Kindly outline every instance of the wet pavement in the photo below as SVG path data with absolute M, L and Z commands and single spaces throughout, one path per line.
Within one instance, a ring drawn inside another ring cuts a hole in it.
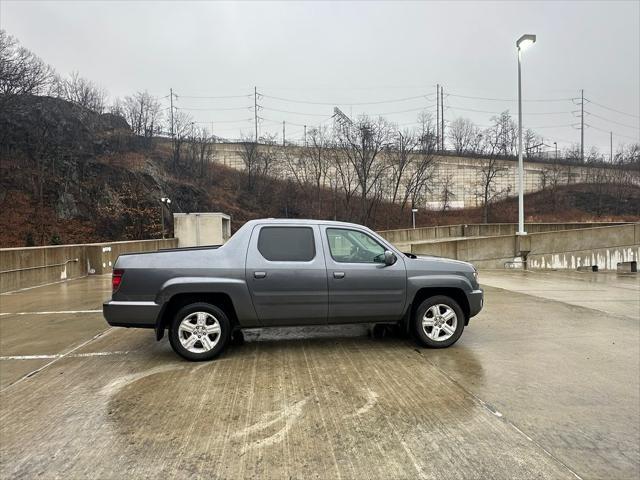
M 166 339 L 157 343 L 151 330 L 107 328 L 99 309 L 110 288 L 109 277 L 90 277 L 0 296 L 0 478 L 395 478 L 481 479 L 488 478 L 632 478 L 640 477 L 640 278 L 604 273 L 482 271 L 480 277 L 486 292 L 486 309 L 474 319 L 455 346 L 440 351 L 417 348 L 410 340 L 396 337 L 372 339 L 364 326 L 259 330 L 248 332 L 246 344 L 232 347 L 216 361 L 196 364 L 183 361 L 171 351 Z

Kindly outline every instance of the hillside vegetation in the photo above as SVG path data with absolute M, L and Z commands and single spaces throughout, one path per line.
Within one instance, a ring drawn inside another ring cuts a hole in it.
M 162 237 L 160 196 L 169 196 L 172 200 L 172 210 L 177 212 L 220 211 L 231 215 L 234 231 L 248 219 L 264 217 L 319 218 L 353 221 L 358 220 L 360 206 L 357 195 L 348 198 L 338 190 L 308 188 L 292 180 L 269 178 L 254 172 L 251 179 L 246 173 L 230 169 L 216 163 L 196 162 L 194 156 L 184 155 L 179 164 L 167 143 L 135 135 L 122 117 L 112 114 L 99 114 L 63 100 L 44 96 L 21 95 L 3 99 L 0 117 L 0 246 L 5 247 L 152 238 Z M 637 220 L 640 215 L 640 190 L 637 186 L 622 189 L 604 184 L 563 186 L 526 196 L 527 221 L 590 221 Z M 411 207 L 377 201 L 371 208 L 367 226 L 377 229 L 404 228 L 411 225 Z M 483 215 L 482 208 L 426 212 L 421 209 L 417 216 L 417 225 L 426 225 L 481 222 Z M 517 219 L 517 202 L 512 198 L 493 202 L 489 221 L 512 222 Z M 170 234 L 171 216 L 164 212 Z

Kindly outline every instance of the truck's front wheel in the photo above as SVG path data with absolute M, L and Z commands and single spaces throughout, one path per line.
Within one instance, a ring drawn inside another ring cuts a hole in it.
M 413 321 L 413 330 L 419 342 L 424 346 L 432 348 L 444 348 L 449 346 L 456 342 L 463 332 L 465 319 L 464 314 L 458 303 L 450 297 L 442 295 L 438 295 L 424 300 L 417 308 Z
M 185 306 L 180 309 L 172 320 L 170 327 L 169 336 L 170 343 L 174 351 L 185 359 L 193 361 L 203 361 L 213 359 L 222 352 L 228 342 L 231 331 L 231 326 L 228 318 L 224 312 L 216 306 L 206 303 L 194 303 Z

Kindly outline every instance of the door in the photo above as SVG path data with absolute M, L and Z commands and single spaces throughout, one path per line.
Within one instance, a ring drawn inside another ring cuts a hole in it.
M 328 298 L 326 268 L 318 226 L 285 224 L 281 225 L 259 225 L 255 227 L 250 240 L 246 266 L 246 280 L 249 287 L 256 312 L 262 324 L 266 326 L 327 324 Z
M 387 248 L 380 242 L 365 231 L 347 228 L 322 227 L 326 255 L 329 302 L 329 323 L 343 323 L 389 321 L 396 321 L 400 319 L 404 309 L 406 292 L 406 271 L 403 259 L 398 257 L 394 264 L 387 266 L 384 262 L 384 253 Z

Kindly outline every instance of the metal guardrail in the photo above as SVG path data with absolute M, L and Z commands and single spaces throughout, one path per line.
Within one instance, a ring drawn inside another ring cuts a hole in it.
M 0 270 L 0 274 L 13 273 L 23 271 L 34 270 L 39 269 L 50 268 L 54 267 L 65 266 L 69 263 L 74 263 L 79 261 L 79 257 L 74 259 L 70 259 L 62 263 L 29 267 L 20 268 L 1 271 Z

